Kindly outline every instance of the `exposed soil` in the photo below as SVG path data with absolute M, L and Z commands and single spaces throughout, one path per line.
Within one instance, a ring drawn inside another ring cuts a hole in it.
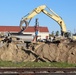
M 76 63 L 76 42 L 66 43 L 64 43 L 62 42 L 58 44 L 54 43 L 37 43 L 39 44 L 31 45 L 32 46 L 28 49 L 27 50 L 24 43 L 11 42 L 10 44 L 9 42 L 9 46 L 7 43 L 2 43 L 0 47 L 0 60 L 6 61 L 19 62 L 24 62 L 28 61 L 35 62 L 33 61 L 40 62 L 38 61 L 47 62 L 65 62 L 72 63 Z

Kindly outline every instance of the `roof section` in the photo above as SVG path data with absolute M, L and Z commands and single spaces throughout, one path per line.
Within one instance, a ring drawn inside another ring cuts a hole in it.
M 18 26 L 0 26 L 0 31 L 5 32 L 6 31 L 8 31 L 11 32 L 9 31 L 13 32 L 11 31 L 18 32 L 20 31 L 20 27 Z
M 21 30 L 19 26 L 0 26 L 0 32 L 7 32 L 5 31 L 12 32 L 19 32 Z M 23 31 L 25 32 L 35 32 L 35 26 L 30 26 L 25 30 Z M 39 26 L 38 28 L 39 32 L 49 32 L 47 27 L 43 27 Z
M 35 26 L 30 26 L 25 30 L 23 31 L 25 32 L 35 32 Z M 47 27 L 41 27 L 39 26 L 38 28 L 39 32 L 49 32 Z

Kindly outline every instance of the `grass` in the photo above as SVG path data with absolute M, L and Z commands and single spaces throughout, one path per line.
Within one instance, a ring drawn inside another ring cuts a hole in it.
M 76 64 L 71 64 L 59 62 L 17 62 L 5 61 L 0 61 L 0 67 L 34 67 L 32 68 L 39 67 L 58 67 L 62 68 L 71 67 L 76 67 Z

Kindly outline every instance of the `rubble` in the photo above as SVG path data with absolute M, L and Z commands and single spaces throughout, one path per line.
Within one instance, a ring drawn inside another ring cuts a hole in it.
M 35 62 L 33 61 L 40 62 L 38 61 L 47 62 L 65 62 L 72 63 L 76 63 L 76 43 L 75 42 L 71 43 L 73 42 L 69 43 L 65 43 L 65 44 L 61 42 L 61 43 L 58 44 L 54 43 L 43 43 L 43 42 L 36 44 L 32 44 L 29 48 L 28 50 L 25 46 L 27 46 L 25 44 L 20 42 L 20 43 L 11 42 L 11 44 L 10 42 L 8 47 L 7 44 L 8 43 L 3 43 L 2 47 L 1 45 L 0 48 L 0 60 L 6 61 L 19 62 L 24 62 L 28 61 Z M 30 47 L 34 47 L 34 49 L 32 48 Z

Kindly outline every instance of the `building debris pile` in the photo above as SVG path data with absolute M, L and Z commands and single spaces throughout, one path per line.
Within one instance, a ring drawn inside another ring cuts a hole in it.
M 37 62 L 41 62 L 39 61 L 46 62 L 65 62 L 72 63 L 76 63 L 76 42 L 66 43 L 65 44 L 62 42 L 58 43 L 60 44 L 52 43 L 45 43 L 41 42 L 33 44 L 30 44 L 30 45 L 27 50 L 26 45 L 26 44 L 22 42 L 12 41 L 13 42 L 9 43 L 9 46 L 7 42 L 4 42 L 4 44 L 1 40 L 0 47 L 0 60 L 6 61 L 19 62 L 24 62 L 28 61 L 35 62 L 33 61 Z

